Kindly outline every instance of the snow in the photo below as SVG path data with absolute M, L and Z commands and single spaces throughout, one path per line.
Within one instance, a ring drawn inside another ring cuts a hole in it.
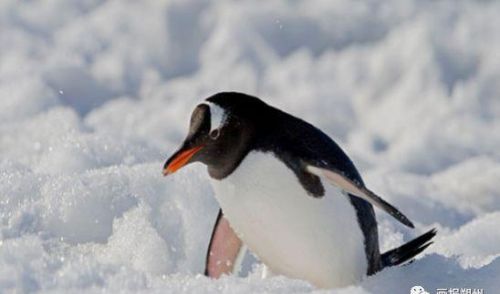
M 384 1 L 230 1 L 133 1 L 69 0 L 27 1 L 4 0 L 0 2 L 0 292 L 39 292 L 276 293 L 306 293 L 320 291 L 308 283 L 279 276 L 261 279 L 262 267 L 247 260 L 247 274 L 213 281 L 202 276 L 204 256 L 212 225 L 218 209 L 203 166 L 192 165 L 167 178 L 160 176 L 164 160 L 175 150 L 185 135 L 191 110 L 202 99 L 221 90 L 234 90 L 257 95 L 270 103 L 310 121 L 335 138 L 357 164 L 368 186 L 407 214 L 417 227 L 411 231 L 377 210 L 382 250 L 388 250 L 435 226 L 439 231 L 434 244 L 411 265 L 388 269 L 351 287 L 333 290 L 337 293 L 408 293 L 413 286 L 421 285 L 431 294 L 439 288 L 482 288 L 492 294 L 500 285 L 500 185 L 500 66 L 499 1 Z

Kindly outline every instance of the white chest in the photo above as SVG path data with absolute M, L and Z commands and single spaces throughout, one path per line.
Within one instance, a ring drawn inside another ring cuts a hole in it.
M 322 198 L 314 198 L 306 193 L 293 172 L 270 153 L 251 152 L 231 175 L 221 181 L 212 180 L 217 200 L 230 224 L 250 250 L 254 253 L 275 273 L 307 280 L 320 287 L 336 287 L 348 285 L 360 280 L 366 273 L 367 263 L 364 251 L 364 239 L 356 218 L 355 211 L 348 198 L 326 183 L 324 185 L 326 193 Z

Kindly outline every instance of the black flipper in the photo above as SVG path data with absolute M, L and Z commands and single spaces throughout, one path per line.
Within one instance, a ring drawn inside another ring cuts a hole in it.
M 418 237 L 399 247 L 386 252 L 381 255 L 382 265 L 384 268 L 387 267 L 399 265 L 411 259 L 420 253 L 433 243 L 431 240 L 436 234 L 436 228 L 429 231 Z
M 329 168 L 323 168 L 310 165 L 306 165 L 306 170 L 312 174 L 322 178 L 326 178 L 327 181 L 352 195 L 356 196 L 366 201 L 388 213 L 403 224 L 411 228 L 414 228 L 413 223 L 401 212 L 395 207 L 365 187 L 363 183 L 359 181 L 354 181 L 345 175 L 340 171 Z

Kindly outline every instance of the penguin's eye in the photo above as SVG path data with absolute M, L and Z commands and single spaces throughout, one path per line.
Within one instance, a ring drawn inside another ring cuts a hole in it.
M 209 137 L 213 140 L 219 139 L 218 138 L 220 134 L 220 133 L 219 129 L 215 129 L 213 130 L 209 133 Z

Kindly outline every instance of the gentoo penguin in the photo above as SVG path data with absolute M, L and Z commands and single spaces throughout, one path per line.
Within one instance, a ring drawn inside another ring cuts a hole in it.
M 258 98 L 235 92 L 223 92 L 210 97 L 196 107 L 192 113 L 188 135 L 180 147 L 165 163 L 163 173 L 168 176 L 191 162 L 200 162 L 206 165 L 217 200 L 221 208 L 215 224 L 206 259 L 206 275 L 216 277 L 233 271 L 244 244 L 274 273 L 306 280 L 321 288 L 343 287 L 357 282 L 367 275 L 371 275 L 387 267 L 398 265 L 409 260 L 429 246 L 436 232 L 432 230 L 397 248 L 384 253 L 379 252 L 377 224 L 373 206 L 380 208 L 408 227 L 414 228 L 412 222 L 397 209 L 366 188 L 359 173 L 349 158 L 335 142 L 319 129 L 304 121 L 267 104 Z

